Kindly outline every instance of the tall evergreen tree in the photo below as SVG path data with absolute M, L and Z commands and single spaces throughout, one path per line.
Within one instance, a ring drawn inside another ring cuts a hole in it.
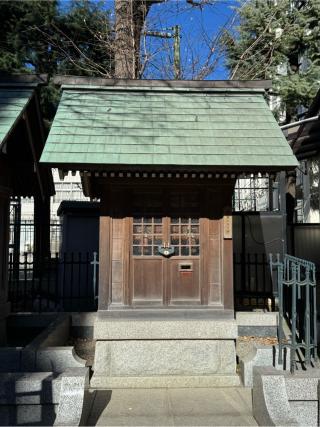
M 0 0 L 0 73 L 44 73 L 50 76 L 57 74 L 68 74 L 110 77 L 113 66 L 112 34 L 109 11 L 105 9 L 103 2 L 97 2 L 82 0 L 73 0 L 67 4 L 62 3 L 62 8 L 57 0 L 49 1 L 36 0 L 32 1 L 13 0 L 9 2 L 5 0 Z M 41 91 L 41 102 L 45 117 L 52 119 L 59 97 L 59 92 L 50 84 Z
M 42 41 L 38 34 L 31 30 L 36 26 L 48 25 L 54 19 L 57 12 L 57 1 L 48 2 L 34 1 L 29 2 L 25 1 L 11 1 L 11 2 L 0 0 L 0 26 L 1 30 L 0 41 L 0 71 L 9 73 L 18 72 L 30 72 L 31 69 L 37 72 L 47 72 L 51 73 L 52 68 L 56 68 L 52 61 L 52 54 L 48 48 L 47 43 Z
M 238 8 L 239 22 L 233 32 L 226 32 L 223 40 L 231 79 L 273 79 L 273 88 L 281 101 L 280 109 L 286 109 L 286 122 L 297 118 L 298 111 L 297 106 L 307 108 L 315 95 L 320 83 L 320 0 L 297 1 L 287 0 L 248 0 Z

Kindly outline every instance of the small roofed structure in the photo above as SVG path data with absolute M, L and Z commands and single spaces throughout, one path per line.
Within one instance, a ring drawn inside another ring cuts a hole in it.
M 213 385 L 222 374 L 224 385 L 236 383 L 234 341 L 236 336 L 233 311 L 232 230 L 231 208 L 234 185 L 238 176 L 249 174 L 274 174 L 278 171 L 295 168 L 297 162 L 264 99 L 265 89 L 270 86 L 270 82 L 168 81 L 125 81 L 61 78 L 63 94 L 40 162 L 60 169 L 63 174 L 78 170 L 82 176 L 85 194 L 101 200 L 100 223 L 99 278 L 99 315 L 95 328 L 95 338 L 101 342 L 96 349 L 96 362 L 95 385 L 100 386 L 129 386 L 137 383 L 127 378 L 140 370 L 133 366 L 139 356 L 146 366 L 159 356 L 163 361 L 148 374 L 155 380 L 146 379 L 146 373 L 141 384 L 160 384 L 162 374 L 168 379 L 162 384 L 171 385 L 173 380 L 170 373 L 183 371 L 178 362 L 179 357 L 171 359 L 171 351 L 186 352 L 192 360 L 196 346 L 205 346 L 208 338 L 210 342 L 203 350 L 213 352 L 210 358 L 227 353 L 228 357 L 208 373 Z M 108 375 L 103 376 L 99 367 L 99 357 L 108 354 L 115 358 L 133 351 L 135 355 L 133 359 L 125 361 L 127 382 L 119 379 L 109 366 Z M 201 309 L 209 329 L 185 325 L 181 328 L 177 326 L 178 319 L 194 320 L 195 310 Z M 189 384 L 208 384 L 201 381 L 193 363 L 184 371 L 190 380 Z M 125 312 L 132 313 L 129 321 L 110 329 L 110 317 L 115 321 L 114 315 L 125 318 Z M 151 321 L 144 329 L 141 323 L 137 313 Z M 152 316 L 160 316 L 166 323 L 153 322 Z M 156 350 L 163 340 L 163 355 L 158 355 Z M 128 342 L 134 339 L 147 341 L 136 345 Z M 149 339 L 155 340 L 152 346 Z
M 46 245 L 49 245 L 49 208 L 50 196 L 54 194 L 53 182 L 50 169 L 44 165 L 40 165 L 39 161 L 46 137 L 41 116 L 37 91 L 38 86 L 47 82 L 47 76 L 23 75 L 25 76 L 0 76 L 0 229 L 2 230 L 0 238 L 0 281 L 1 297 L 0 301 L 1 320 L 8 314 L 7 297 L 7 271 L 9 228 L 9 210 L 10 196 L 35 197 L 35 235 L 36 250 L 39 254 L 46 249 Z
M 287 192 L 287 217 L 293 222 L 298 220 L 304 222 L 319 222 L 320 214 L 319 204 L 311 203 L 312 195 L 311 186 L 317 187 L 319 185 L 313 182 L 310 173 L 312 167 L 312 163 L 316 158 L 318 161 L 320 150 L 320 89 L 308 110 L 300 121 L 281 126 L 289 144 L 300 163 L 300 169 L 292 172 L 288 179 Z M 296 192 L 296 185 L 301 188 Z
M 284 126 L 284 128 L 289 127 L 283 131 L 290 145 L 298 160 L 305 160 L 318 155 L 320 150 L 320 90 L 319 90 L 312 103 L 309 109 L 306 113 L 301 123 L 297 122 Z

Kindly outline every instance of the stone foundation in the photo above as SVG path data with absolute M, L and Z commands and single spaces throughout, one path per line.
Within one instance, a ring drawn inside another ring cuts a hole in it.
M 210 315 L 207 319 L 194 317 L 190 313 L 185 319 L 172 315 L 167 318 L 153 318 L 150 312 L 133 318 L 124 314 L 124 318 L 103 316 L 98 316 L 95 326 L 94 336 L 97 340 L 95 353 L 94 374 L 91 380 L 91 387 L 102 388 L 195 387 L 231 386 L 240 385 L 239 377 L 236 373 L 235 339 L 237 335 L 237 326 L 234 319 Z

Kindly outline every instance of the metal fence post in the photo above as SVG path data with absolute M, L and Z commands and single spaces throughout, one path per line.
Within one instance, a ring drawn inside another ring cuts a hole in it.
M 93 252 L 93 260 L 91 263 L 92 266 L 93 264 L 93 292 L 94 300 L 95 302 L 98 298 L 97 289 L 97 266 L 99 265 L 99 261 L 97 259 L 97 252 Z
M 279 254 L 275 263 L 270 253 L 270 269 L 277 268 L 277 281 L 279 293 L 279 313 L 278 328 L 279 350 L 279 364 L 283 364 L 283 352 L 285 348 L 289 349 L 291 354 L 290 371 L 293 373 L 296 367 L 297 359 L 296 355 L 298 350 L 302 352 L 304 358 L 305 368 L 311 366 L 312 356 L 315 362 L 317 359 L 317 321 L 316 298 L 316 283 L 315 264 L 305 260 L 288 255 L 284 256 L 283 262 L 280 262 Z M 292 335 L 286 340 L 283 328 L 285 321 Z

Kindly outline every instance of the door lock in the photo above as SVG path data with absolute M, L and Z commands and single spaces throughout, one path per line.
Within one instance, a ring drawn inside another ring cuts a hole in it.
M 159 253 L 164 256 L 167 257 L 169 257 L 173 255 L 174 253 L 174 247 L 170 246 L 169 243 L 164 243 L 163 245 L 159 245 L 158 248 Z

